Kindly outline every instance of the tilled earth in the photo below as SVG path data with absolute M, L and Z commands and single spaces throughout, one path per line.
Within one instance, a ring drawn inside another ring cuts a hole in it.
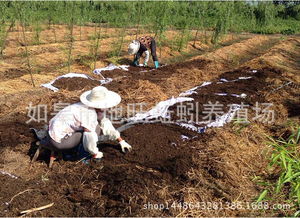
M 20 196 L 14 200 L 9 205 L 1 204 L 1 215 L 18 215 L 18 210 L 52 201 L 56 202 L 56 207 L 52 209 L 49 215 L 90 216 L 109 216 L 134 215 L 141 214 L 141 205 L 148 203 L 146 202 L 158 203 L 164 199 L 156 192 L 159 187 L 171 185 L 174 192 L 182 187 L 185 182 L 188 181 L 187 174 L 188 170 L 194 166 L 193 161 L 193 154 L 197 149 L 191 148 L 187 145 L 188 143 L 182 140 L 181 135 L 193 137 L 196 133 L 174 126 L 166 126 L 159 124 L 145 124 L 126 130 L 123 134 L 124 138 L 134 147 L 133 151 L 127 154 L 121 154 L 118 144 L 100 144 L 100 150 L 104 152 L 105 157 L 101 163 L 92 163 L 88 166 L 80 163 L 62 161 L 56 165 L 46 181 L 40 179 L 36 179 L 25 181 L 21 178 L 15 179 L 5 176 L 0 175 L 2 184 L 5 184 L 1 192 L 1 196 L 3 200 L 8 200 L 10 193 L 22 191 L 26 189 L 32 189 L 34 190 Z M 43 155 L 41 161 L 45 162 L 47 155 Z M 200 139 L 205 141 L 205 135 Z M 30 195 L 30 203 L 27 201 Z
M 200 187 L 206 191 L 205 199 L 233 202 L 236 198 L 234 189 L 240 181 L 232 181 L 231 176 L 216 161 L 223 162 L 219 155 L 223 149 L 216 151 L 210 146 L 217 132 L 210 129 L 205 133 L 201 134 L 180 127 L 176 125 L 156 123 L 157 124 L 139 124 L 123 132 L 123 136 L 133 148 L 132 152 L 125 154 L 121 153 L 118 145 L 112 141 L 99 145 L 100 150 L 104 152 L 104 159 L 100 162 L 87 165 L 81 162 L 60 160 L 55 163 L 52 170 L 47 170 L 48 153 L 44 153 L 37 162 L 23 169 L 29 175 L 14 178 L 0 171 L 1 188 L 0 199 L 0 216 L 17 216 L 22 210 L 54 203 L 54 207 L 38 212 L 32 213 L 33 216 L 174 216 L 180 214 L 176 210 L 168 208 L 158 209 L 149 209 L 153 204 L 182 203 L 187 201 L 186 195 L 188 187 Z M 196 93 L 189 96 L 196 100 L 192 103 L 199 105 L 199 110 L 192 111 L 193 115 L 203 119 L 203 104 L 219 102 L 224 105 L 244 103 L 254 107 L 255 102 L 264 103 L 269 101 L 268 94 L 274 90 L 274 81 L 280 81 L 280 85 L 287 81 L 279 70 L 268 67 L 253 69 L 249 67 L 243 67 L 224 73 L 212 81 L 212 84 L 195 89 Z M 182 68 L 191 68 L 200 69 L 208 62 L 200 59 L 173 65 L 169 65 L 153 70 L 130 67 L 128 71 L 115 70 L 103 72 L 103 76 L 114 78 L 113 82 L 106 85 L 109 89 L 123 93 L 128 89 L 136 86 L 138 80 L 146 81 L 158 86 L 162 86 L 165 80 Z M 0 123 L 0 148 L 1 152 L 7 151 L 27 153 L 26 159 L 28 163 L 35 150 L 34 139 L 29 131 L 29 127 L 41 127 L 41 124 L 33 122 L 26 124 L 28 117 L 22 113 L 17 113 L 12 116 L 2 117 Z M 286 86 L 281 97 L 274 99 L 275 107 L 281 117 L 297 116 L 299 107 L 294 98 L 299 90 L 298 86 L 292 87 Z M 58 81 L 56 85 L 62 91 L 66 90 L 71 91 L 88 90 L 99 83 L 93 80 L 68 78 Z M 246 94 L 246 98 L 216 95 L 215 93 Z M 174 112 L 173 120 L 178 119 L 178 104 L 169 109 Z M 0 157 L 0 164 L 4 166 L 10 164 L 5 157 Z M 244 215 L 238 211 L 233 211 L 228 215 Z M 232 81 L 240 77 L 250 77 L 252 78 Z M 197 172 L 202 180 L 195 180 Z M 283 102 L 287 105 L 283 107 L 276 107 Z M 232 82 L 220 82 L 224 79 Z

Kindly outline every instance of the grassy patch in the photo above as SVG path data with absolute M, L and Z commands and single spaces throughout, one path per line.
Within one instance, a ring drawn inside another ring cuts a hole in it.
M 300 151 L 299 153 L 300 145 L 300 128 L 299 124 L 295 124 L 289 128 L 292 128 L 287 131 L 281 136 L 277 138 L 272 137 L 268 137 L 268 143 L 270 150 L 270 161 L 268 171 L 268 178 L 264 180 L 260 178 L 258 181 L 258 184 L 262 185 L 264 188 L 257 200 L 257 202 L 280 202 L 280 204 L 285 204 L 290 206 L 289 210 L 285 211 L 285 215 L 300 215 Z

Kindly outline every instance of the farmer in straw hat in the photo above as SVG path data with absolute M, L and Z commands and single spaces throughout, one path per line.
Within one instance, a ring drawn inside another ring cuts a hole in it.
M 131 146 L 124 140 L 120 137 L 120 133 L 114 128 L 111 122 L 108 118 L 104 117 L 104 113 L 106 109 L 113 107 L 119 104 L 122 98 L 116 93 L 108 90 L 102 86 L 98 86 L 89 91 L 84 92 L 80 97 L 81 102 L 70 105 L 63 109 L 50 120 L 48 136 L 40 143 L 49 146 L 57 150 L 64 150 L 74 148 L 82 142 L 84 150 L 92 155 L 93 158 L 99 159 L 103 157 L 103 153 L 98 150 L 97 145 L 98 137 L 101 133 L 109 138 L 109 140 L 118 140 L 121 146 L 123 152 L 131 150 Z
M 148 64 L 149 57 L 149 53 L 148 49 L 152 50 L 151 51 L 152 58 L 155 65 L 155 69 L 159 67 L 158 57 L 157 59 L 156 50 L 156 43 L 154 39 L 152 37 L 148 36 L 143 36 L 145 37 L 141 37 L 136 40 L 134 40 L 129 44 L 128 49 L 128 53 L 131 55 L 135 55 L 135 57 L 133 63 L 135 66 L 139 66 L 139 60 L 141 56 L 145 53 L 144 66 L 147 66 Z

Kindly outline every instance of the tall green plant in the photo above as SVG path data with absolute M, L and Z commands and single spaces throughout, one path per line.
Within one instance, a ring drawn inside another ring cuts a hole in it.
M 6 41 L 8 37 L 9 32 L 11 32 L 13 28 L 13 27 L 15 24 L 15 20 L 11 20 L 11 22 L 8 28 L 5 30 L 4 26 L 5 27 L 4 23 L 1 27 L 0 38 L 0 57 L 3 58 L 4 52 L 4 50 L 6 46 Z
M 211 42 L 214 44 L 215 44 L 220 40 L 222 36 L 226 34 L 229 28 L 232 23 L 232 18 L 233 20 L 232 14 L 233 6 L 233 2 L 228 2 L 220 4 L 216 4 L 217 10 L 218 10 L 216 26 L 215 25 L 215 30 L 212 36 Z
M 204 18 L 205 12 L 207 8 L 207 2 L 195 2 L 193 6 L 194 22 L 193 28 L 196 28 L 196 30 L 194 38 L 193 46 L 195 46 L 198 39 L 199 30 L 204 29 Z
M 52 30 L 54 38 L 54 42 L 57 43 L 57 39 L 56 26 L 57 22 L 58 24 L 59 18 L 59 11 L 58 11 L 61 7 L 59 6 L 61 6 L 60 2 L 48 2 L 48 4 L 47 8 L 49 9 L 47 15 L 46 15 L 48 18 L 48 24 L 50 29 Z
M 159 52 L 161 58 L 162 49 L 162 45 L 164 41 L 166 38 L 164 34 L 167 29 L 169 21 L 168 19 L 168 15 L 171 11 L 170 12 L 171 7 L 171 3 L 167 2 L 159 2 L 154 9 L 155 18 L 154 21 L 154 33 L 155 33 L 154 37 L 156 38 L 157 45 L 159 48 Z
M 101 39 L 101 33 L 102 29 L 101 25 L 107 12 L 106 13 L 106 8 L 104 4 L 103 3 L 99 3 L 97 13 L 94 15 L 96 16 L 95 21 L 97 21 L 96 25 L 95 23 L 94 35 L 94 39 L 91 45 L 91 52 L 93 59 L 93 65 L 92 70 L 96 69 L 97 58 L 99 55 L 99 51 Z
M 143 11 L 144 7 L 143 9 L 144 3 L 142 2 L 138 2 L 136 5 L 136 11 L 137 19 L 136 30 L 136 34 L 135 39 L 137 39 L 140 31 L 141 19 L 144 13 L 144 9 Z
M 73 2 L 67 2 L 69 3 L 66 8 L 67 13 L 68 11 L 67 22 L 67 27 L 69 32 L 67 38 L 68 38 L 67 47 L 67 59 L 68 73 L 72 72 L 71 71 L 72 59 L 72 52 L 74 44 L 74 26 L 75 20 L 74 7 L 75 3 Z
M 29 56 L 30 56 L 28 48 L 28 42 L 26 37 L 25 30 L 26 17 L 28 17 L 26 13 L 26 7 L 24 7 L 24 4 L 20 3 L 18 5 L 17 3 L 15 8 L 16 10 L 16 14 L 18 14 L 19 19 L 21 23 L 21 27 L 22 31 L 23 40 L 25 48 L 25 55 L 26 61 L 28 68 L 30 74 L 31 80 L 33 87 L 35 87 L 35 85 L 33 77 L 33 71 Z
M 127 26 L 130 21 L 131 17 L 132 19 L 132 14 L 128 8 L 129 3 L 128 3 L 121 6 L 119 5 L 115 5 L 115 7 L 119 7 L 123 9 L 120 12 L 118 15 L 112 18 L 110 18 L 111 23 L 116 27 L 118 28 L 118 36 L 116 41 L 112 43 L 112 51 L 110 52 L 110 56 L 115 56 L 119 57 L 121 54 L 122 48 L 124 44 L 125 40 Z
M 5 46 L 6 46 L 6 41 L 9 33 L 13 28 L 15 24 L 15 17 L 10 15 L 9 12 L 9 10 L 6 5 L 5 2 L 1 2 L 0 5 L 0 12 L 2 15 L 0 23 L 0 58 L 3 58 Z
M 273 23 L 271 22 L 275 20 L 274 19 L 276 13 L 276 9 L 272 3 L 268 2 L 259 2 L 259 3 L 255 11 L 257 25 L 261 26 L 259 27 L 265 26 L 267 26 Z

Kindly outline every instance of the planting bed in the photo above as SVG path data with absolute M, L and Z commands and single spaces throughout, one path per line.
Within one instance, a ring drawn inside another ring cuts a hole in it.
M 83 78 L 62 78 L 54 82 L 53 86 L 59 89 L 62 89 L 70 91 L 80 90 L 84 89 L 85 90 L 89 90 L 96 86 L 100 86 L 100 82 L 96 80 L 89 79 Z
M 227 124 L 220 128 L 207 128 L 205 133 L 199 133 L 172 123 L 138 124 L 122 132 L 122 136 L 133 148 L 132 152 L 123 154 L 118 144 L 114 142 L 100 143 L 99 148 L 105 154 L 101 162 L 91 162 L 88 166 L 82 162 L 61 160 L 55 161 L 53 169 L 46 168 L 49 156 L 46 150 L 35 163 L 30 164 L 30 159 L 36 149 L 33 136 L 30 132 L 30 127 L 41 128 L 44 123 L 31 122 L 27 124 L 28 118 L 24 103 L 43 104 L 53 107 L 53 103 L 62 101 L 72 103 L 79 101 L 79 94 L 98 85 L 103 78 L 94 74 L 90 74 L 95 80 L 80 78 L 61 78 L 52 85 L 58 88 L 58 93 L 41 87 L 37 93 L 21 93 L 17 96 L 7 95 L 3 98 L 5 102 L 0 121 L 0 152 L 4 155 L 0 156 L 0 180 L 1 184 L 0 201 L 0 216 L 17 216 L 23 210 L 55 203 L 51 208 L 29 214 L 33 216 L 209 216 L 227 216 L 288 215 L 288 211 L 270 211 L 263 213 L 257 210 L 243 209 L 227 209 L 213 210 L 173 208 L 171 204 L 206 202 L 232 203 L 238 201 L 253 202 L 263 189 L 253 181 L 253 176 L 262 177 L 266 176 L 265 170 L 268 162 L 262 154 L 265 148 L 263 134 L 281 135 L 278 131 L 287 119 L 292 117 L 299 121 L 299 81 L 292 80 L 294 71 L 287 78 L 285 69 L 275 67 L 269 64 L 246 64 L 230 70 L 219 65 L 215 70 L 214 65 L 218 62 L 204 57 L 199 57 L 193 60 L 175 64 L 165 65 L 158 69 L 129 66 L 128 71 L 119 69 L 100 72 L 106 78 L 112 78 L 111 82 L 104 84 L 108 89 L 118 92 L 122 97 L 122 104 L 143 102 L 150 103 L 149 110 L 158 103 L 180 95 L 194 99 L 181 104 L 188 107 L 198 104 L 198 111 L 191 109 L 191 114 L 198 117 L 199 121 L 205 117 L 203 104 L 219 102 L 224 105 L 223 112 L 228 113 L 228 104 L 244 104 L 253 107 L 257 103 L 273 103 L 275 114 L 275 122 L 272 126 L 253 121 L 242 133 L 234 131 L 233 124 Z M 168 107 L 172 114 L 172 121 L 179 120 L 178 103 Z M 202 127 L 206 125 L 187 121 L 191 119 L 189 114 L 183 122 Z M 279 87 L 291 80 L 296 86 Z M 164 208 L 154 208 L 155 204 L 164 204 Z M 189 95 L 185 91 L 195 87 Z M 53 116 L 48 110 L 49 119 Z M 217 120 L 214 115 L 212 121 Z

